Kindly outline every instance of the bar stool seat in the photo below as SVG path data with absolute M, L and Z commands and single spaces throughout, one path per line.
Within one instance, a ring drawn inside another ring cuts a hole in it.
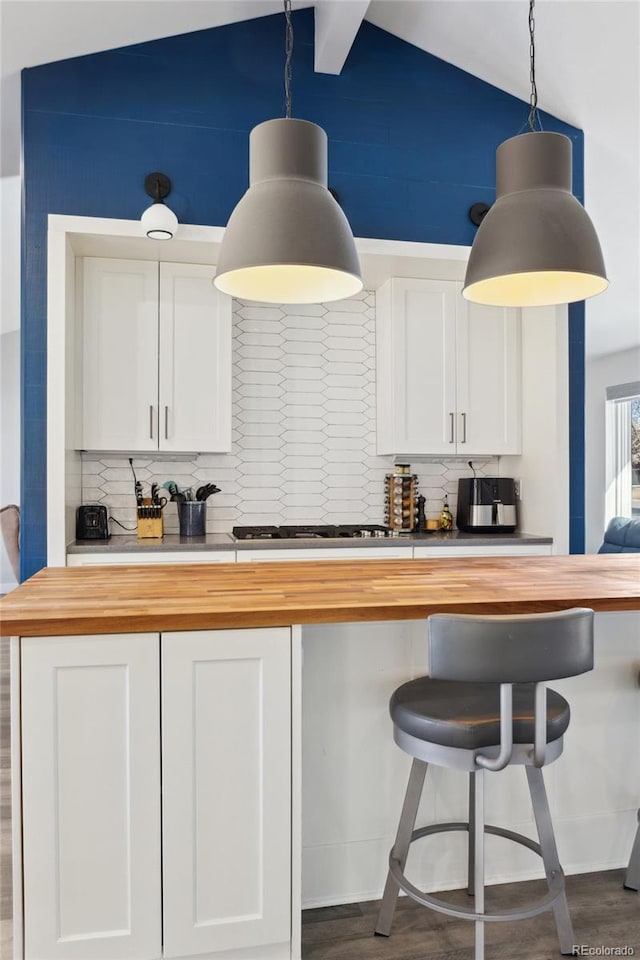
M 474 683 L 440 680 L 422 677 L 403 684 L 392 694 L 389 709 L 394 725 L 409 735 L 438 744 L 471 750 L 496 744 L 500 742 L 500 689 L 497 683 Z M 513 743 L 533 743 L 535 726 L 534 707 L 534 684 L 513 684 Z M 570 704 L 558 693 L 549 689 L 547 693 L 547 717 L 546 736 L 547 744 L 556 740 L 566 732 L 570 718 Z
M 560 865 L 541 767 L 559 758 L 570 719 L 569 703 L 559 693 L 547 689 L 546 681 L 579 675 L 593 668 L 593 610 L 577 608 L 556 613 L 506 617 L 482 617 L 438 614 L 427 620 L 430 675 L 403 683 L 393 694 L 389 704 L 395 742 L 414 758 L 395 840 L 389 856 L 389 868 L 375 933 L 389 937 L 399 889 L 420 904 L 450 916 L 474 922 L 474 960 L 484 960 L 485 923 L 525 919 L 553 909 L 561 953 L 571 955 L 576 944 L 566 898 L 564 876 Z M 543 896 L 510 910 L 484 910 L 484 840 L 486 833 L 501 836 L 529 848 L 543 859 L 548 890 Z M 455 831 L 468 832 L 468 892 L 474 899 L 471 907 L 459 906 L 419 889 L 404 873 L 410 844 L 434 834 Z M 484 775 L 515 764 L 524 766 L 540 843 L 522 834 L 484 823 Z M 429 763 L 469 772 L 469 821 L 440 823 L 414 828 Z

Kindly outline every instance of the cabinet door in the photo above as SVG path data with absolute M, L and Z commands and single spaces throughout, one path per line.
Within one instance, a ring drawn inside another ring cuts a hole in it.
M 215 266 L 172 263 L 161 263 L 160 268 L 160 449 L 169 451 L 210 452 L 223 452 L 231 449 L 231 298 L 221 293 L 213 286 Z
M 84 258 L 82 275 L 83 361 L 83 418 L 82 445 L 85 449 L 108 450 L 152 450 L 158 447 L 158 264 L 153 262 L 96 258 Z
M 457 337 L 457 452 L 471 456 L 485 455 L 518 454 L 521 450 L 521 321 L 519 310 L 469 303 L 460 296 L 458 300 Z
M 377 296 L 377 408 L 378 454 L 450 454 L 455 451 L 455 394 L 456 300 L 459 295 L 459 285 L 452 282 L 417 279 L 391 279 L 379 290 Z
M 159 635 L 22 638 L 22 699 L 25 960 L 121 960 L 150 960 L 161 956 L 161 890 L 159 698 Z
M 289 942 L 291 934 L 291 844 L 290 628 L 273 629 L 172 633 L 162 634 L 162 664 L 164 956 L 174 957 Z

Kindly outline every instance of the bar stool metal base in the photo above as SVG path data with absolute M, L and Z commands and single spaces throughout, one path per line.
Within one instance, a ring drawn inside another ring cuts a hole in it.
M 424 906 L 449 916 L 473 921 L 475 930 L 474 960 L 484 960 L 484 922 L 514 921 L 535 916 L 553 909 L 561 954 L 573 955 L 575 940 L 566 898 L 564 874 L 560 865 L 541 769 L 527 764 L 525 768 L 540 843 L 518 833 L 484 823 L 484 769 L 471 771 L 469 781 L 469 822 L 438 823 L 414 830 L 416 817 L 428 764 L 424 760 L 414 757 L 395 843 L 389 855 L 389 870 L 375 930 L 376 934 L 389 937 L 398 894 L 401 889 L 414 900 Z M 525 846 L 543 858 L 548 890 L 546 894 L 524 906 L 498 912 L 484 912 L 484 840 L 485 834 L 500 836 Z M 418 889 L 404 874 L 410 844 L 423 837 L 450 831 L 469 832 L 468 890 L 475 900 L 473 908 L 458 907 Z
M 413 885 L 404 874 L 399 861 L 394 856 L 392 851 L 389 857 L 389 869 L 399 887 L 415 901 L 431 909 L 452 917 L 477 921 L 514 921 L 528 918 L 549 910 L 565 889 L 563 870 L 553 871 L 548 884 L 549 888 L 547 894 L 531 902 L 528 906 L 506 910 L 501 912 L 489 912 L 477 913 L 474 909 L 454 906 L 438 897 L 425 893 Z M 445 832 L 469 831 L 469 824 L 465 822 L 437 823 L 412 832 L 410 843 L 427 836 Z M 542 851 L 540 845 L 526 836 L 492 825 L 485 825 L 484 833 L 503 837 L 525 846 L 542 857 Z M 377 929 L 375 933 L 383 933 Z

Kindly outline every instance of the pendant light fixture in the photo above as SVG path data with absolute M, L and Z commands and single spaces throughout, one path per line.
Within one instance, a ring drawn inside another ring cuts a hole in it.
M 358 256 L 349 224 L 342 210 L 327 188 L 327 134 L 316 124 L 291 118 L 291 63 L 293 48 L 293 31 L 291 19 L 291 0 L 284 0 L 286 31 L 285 92 L 285 118 L 266 121 L 255 127 L 250 133 L 250 187 L 231 214 L 221 246 L 214 283 L 219 290 L 236 297 L 270 303 L 316 303 L 348 298 L 363 288 Z
M 144 211 L 141 218 L 141 223 L 148 238 L 159 240 L 168 240 L 174 236 L 178 227 L 178 219 L 171 209 L 163 202 L 171 191 L 171 180 L 164 174 L 157 171 L 146 176 L 144 184 L 145 192 L 154 199 L 154 203 Z
M 462 296 L 473 302 L 502 306 L 532 306 L 568 303 L 582 300 L 603 292 L 608 285 L 601 248 L 591 220 L 572 192 L 572 147 L 570 139 L 561 134 L 542 131 L 537 106 L 537 92 L 535 76 L 534 15 L 534 0 L 530 0 L 529 11 L 531 95 L 529 117 L 529 132 L 510 138 L 498 147 L 496 157 L 496 201 L 482 219 L 470 253 Z

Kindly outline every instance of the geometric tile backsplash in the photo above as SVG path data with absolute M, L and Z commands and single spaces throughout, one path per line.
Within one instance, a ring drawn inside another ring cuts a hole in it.
M 233 300 L 233 357 L 232 452 L 225 454 L 203 454 L 190 459 L 147 453 L 134 456 L 134 468 L 147 493 L 150 483 L 174 479 L 181 488 L 213 482 L 222 490 L 207 501 L 207 532 L 230 532 L 234 524 L 325 523 L 383 523 L 384 511 L 384 476 L 393 468 L 394 458 L 375 454 L 375 293 L 365 290 L 354 298 L 325 305 L 269 305 Z M 135 528 L 135 500 L 128 454 L 83 453 L 83 503 L 106 503 L 109 513 L 127 527 Z M 438 517 L 445 494 L 455 517 L 458 476 L 470 474 L 465 460 L 431 460 L 412 463 L 412 471 L 418 475 L 420 492 L 426 497 L 426 516 Z M 164 509 L 165 533 L 178 532 L 177 510 L 171 503 Z M 476 462 L 479 475 L 497 473 L 497 459 Z M 112 534 L 126 533 L 113 523 Z

